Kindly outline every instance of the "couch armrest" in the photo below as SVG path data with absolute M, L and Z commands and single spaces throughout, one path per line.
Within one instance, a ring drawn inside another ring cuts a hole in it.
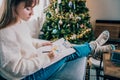
M 85 80 L 86 70 L 87 58 L 85 57 L 81 57 L 83 58 L 79 58 L 75 60 L 68 62 L 61 67 L 56 73 L 51 76 L 48 80 Z

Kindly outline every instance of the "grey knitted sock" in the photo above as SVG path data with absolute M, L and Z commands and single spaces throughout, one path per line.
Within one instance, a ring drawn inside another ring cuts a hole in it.
M 90 44 L 91 50 L 93 53 L 97 47 L 97 42 L 96 41 L 92 41 L 88 44 Z
M 112 52 L 110 51 L 115 50 L 115 46 L 111 44 L 107 45 L 101 46 L 97 46 L 97 47 L 92 55 L 93 55 L 94 59 L 96 57 L 98 57 L 105 52 Z
M 92 50 L 92 53 L 94 53 L 96 48 L 99 46 L 100 46 L 106 43 L 109 38 L 109 31 L 105 30 L 106 31 L 103 31 L 95 41 L 92 41 L 89 43 Z
M 105 30 L 106 31 L 103 31 L 95 41 L 100 45 L 102 45 L 106 43 L 109 38 L 109 31 Z

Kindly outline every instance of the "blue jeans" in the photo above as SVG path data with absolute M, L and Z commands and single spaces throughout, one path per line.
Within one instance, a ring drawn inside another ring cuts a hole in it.
M 76 51 L 76 52 L 70 55 L 65 57 L 57 62 L 45 68 L 40 69 L 40 70 L 33 74 L 28 76 L 21 80 L 46 80 L 54 73 L 65 63 L 72 60 L 82 57 L 87 56 L 90 54 L 91 50 L 91 49 L 88 43 L 84 43 L 86 44 L 78 45 L 74 46 L 74 48 Z

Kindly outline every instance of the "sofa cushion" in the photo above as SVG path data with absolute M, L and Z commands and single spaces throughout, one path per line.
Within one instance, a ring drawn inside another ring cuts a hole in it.
M 68 62 L 61 67 L 56 73 L 51 76 L 48 80 L 85 80 L 86 68 L 86 62 L 87 58 L 85 57 L 81 57 L 83 58 L 79 58 L 75 60 Z

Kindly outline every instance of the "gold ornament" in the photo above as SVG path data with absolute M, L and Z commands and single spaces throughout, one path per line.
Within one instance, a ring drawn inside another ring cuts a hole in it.
M 80 28 L 84 28 L 84 25 L 82 24 L 81 23 Z
M 69 38 L 67 37 L 64 39 L 69 40 Z
M 81 17 L 76 17 L 76 19 L 77 21 L 81 20 Z
M 57 7 L 55 10 L 56 15 L 57 14 L 58 14 L 59 11 Z
M 76 34 L 73 34 L 72 37 L 74 39 L 76 39 Z
M 69 17 L 70 17 L 71 20 L 74 16 L 72 12 Z
M 62 25 L 63 23 L 61 19 L 60 18 L 59 24 Z
M 71 24 L 66 25 L 69 27 L 70 25 Z
M 79 38 L 82 38 L 83 36 L 83 34 L 81 34 L 80 33 Z

